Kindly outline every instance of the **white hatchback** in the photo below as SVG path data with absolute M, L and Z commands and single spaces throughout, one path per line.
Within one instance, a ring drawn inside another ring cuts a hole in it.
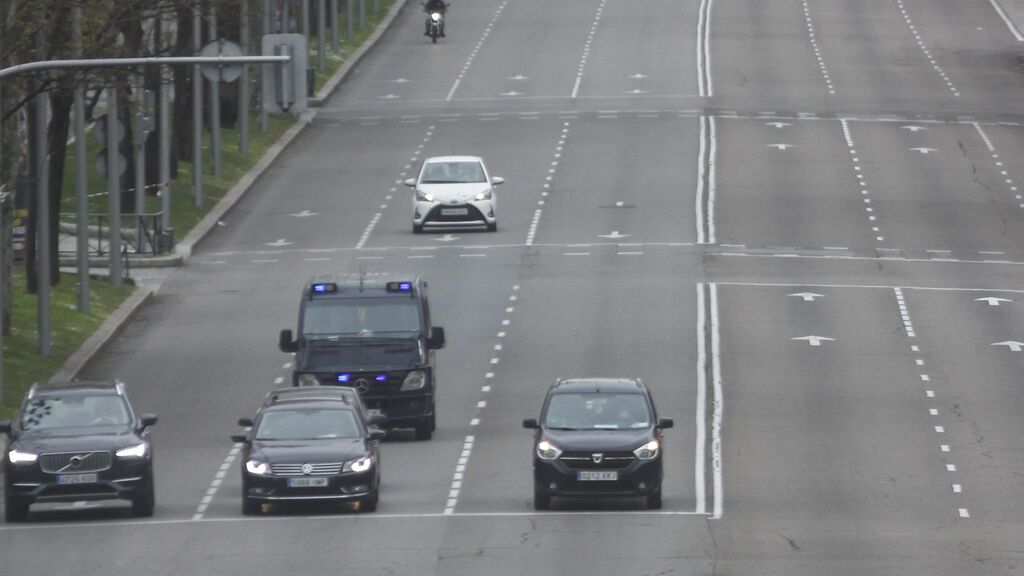
M 497 231 L 495 187 L 503 183 L 503 178 L 490 176 L 482 158 L 474 156 L 443 156 L 424 159 L 418 177 L 405 180 L 404 185 L 413 188 L 413 232 L 420 233 L 427 227 L 485 225 L 488 231 Z

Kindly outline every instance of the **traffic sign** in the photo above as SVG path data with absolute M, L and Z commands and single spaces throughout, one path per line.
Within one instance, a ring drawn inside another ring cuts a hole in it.
M 107 178 L 107 149 L 103 149 L 96 155 L 95 166 L 97 171 L 102 177 Z M 127 165 L 126 159 L 123 154 L 118 153 L 116 161 L 118 174 L 117 175 L 119 178 L 126 171 Z
M 205 64 L 200 66 L 201 72 L 208 81 L 232 83 L 242 75 L 243 64 L 231 64 L 225 65 Z M 202 57 L 216 57 L 220 56 L 233 57 L 243 56 L 242 50 L 239 45 L 223 39 L 218 39 L 209 43 L 201 49 L 198 55 Z
M 100 145 L 106 145 L 106 134 L 107 114 L 104 114 L 95 120 L 93 131 L 95 138 Z M 115 118 L 115 125 L 116 128 L 115 133 L 116 141 L 121 142 L 125 136 L 125 127 L 123 122 L 121 122 L 119 118 Z

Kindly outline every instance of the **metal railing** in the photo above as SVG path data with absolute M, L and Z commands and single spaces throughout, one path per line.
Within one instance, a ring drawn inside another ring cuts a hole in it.
M 174 243 L 173 230 L 162 228 L 162 212 L 122 215 L 120 219 L 120 238 L 124 246 L 123 253 L 146 254 L 154 256 L 171 251 Z M 91 213 L 87 215 L 88 237 L 88 251 L 90 256 L 102 257 L 108 253 L 110 242 L 110 221 L 107 214 Z M 58 231 L 60 236 L 68 238 L 67 242 L 60 243 L 62 253 L 73 253 L 77 249 L 70 240 L 77 235 L 77 223 L 68 221 L 74 219 L 74 214 L 62 213 Z

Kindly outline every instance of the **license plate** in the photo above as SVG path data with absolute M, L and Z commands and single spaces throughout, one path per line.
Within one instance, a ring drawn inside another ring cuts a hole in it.
M 618 478 L 617 471 L 578 471 L 577 478 L 580 481 L 616 481 Z
M 299 478 L 288 478 L 288 486 L 295 488 L 318 487 L 326 487 L 328 484 L 328 478 L 323 478 L 297 477 Z
M 445 216 L 455 216 L 468 215 L 468 208 L 441 208 L 441 214 Z
M 98 481 L 98 475 L 94 473 L 88 474 L 76 474 L 60 475 L 58 478 L 58 483 L 63 485 L 78 484 L 94 483 Z

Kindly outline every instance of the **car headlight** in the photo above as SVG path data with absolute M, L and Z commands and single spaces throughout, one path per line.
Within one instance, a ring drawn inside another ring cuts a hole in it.
M 416 192 L 416 196 L 417 200 L 429 202 L 435 202 L 435 196 L 431 193 L 425 193 L 417 189 Z
M 424 372 L 419 370 L 414 370 L 406 376 L 400 388 L 400 391 L 410 391 L 423 389 L 426 383 L 426 376 Z
M 120 449 L 115 452 L 116 457 L 121 458 L 141 458 L 145 456 L 148 450 L 148 445 L 144 442 L 135 445 Z
M 343 467 L 343 472 L 364 472 L 368 470 L 372 467 L 373 461 L 372 457 L 368 456 L 355 460 L 346 462 Z
M 316 375 L 312 374 L 304 373 L 306 374 L 300 374 L 297 380 L 297 384 L 301 387 L 308 386 L 319 386 L 320 382 Z
M 484 200 L 492 198 L 492 192 L 491 188 L 476 194 L 475 199 L 478 200 Z
M 539 458 L 543 460 L 556 460 L 562 453 L 562 451 L 547 440 L 542 440 L 537 444 L 536 451 Z
M 8 452 L 9 461 L 14 464 L 35 462 L 38 458 L 38 454 L 21 451 L 15 449 Z
M 266 475 L 270 473 L 270 467 L 268 463 L 255 460 L 248 460 L 246 463 L 246 470 L 250 473 L 256 475 Z
M 441 18 L 441 13 L 439 12 L 432 12 L 430 16 L 433 22 L 439 22 Z
M 641 460 L 650 460 L 658 456 L 660 446 L 658 440 L 651 440 L 651 441 L 639 447 L 633 451 L 636 457 Z

